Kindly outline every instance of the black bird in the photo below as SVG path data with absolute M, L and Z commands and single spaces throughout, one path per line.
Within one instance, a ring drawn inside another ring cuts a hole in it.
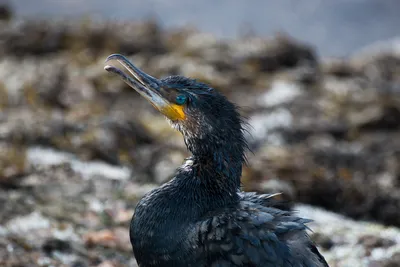
M 173 127 L 182 133 L 186 146 L 192 154 L 177 171 L 173 179 L 144 196 L 137 205 L 130 226 L 130 238 L 136 260 L 141 267 L 160 266 L 172 267 L 189 266 L 241 266 L 324 267 L 328 266 L 326 262 L 306 233 L 308 220 L 295 216 L 291 211 L 284 211 L 273 207 L 272 195 L 260 195 L 240 191 L 242 167 L 245 161 L 246 142 L 243 133 L 243 125 L 237 107 L 214 89 L 195 80 L 180 76 L 173 76 L 162 79 L 156 79 L 137 68 L 122 55 L 115 54 L 108 57 L 106 61 L 117 60 L 131 75 L 126 74 L 115 66 L 107 65 L 104 69 L 119 76 L 164 115 Z

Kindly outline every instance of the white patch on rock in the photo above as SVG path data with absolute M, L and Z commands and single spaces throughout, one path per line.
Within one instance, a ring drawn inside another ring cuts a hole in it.
M 275 80 L 272 84 L 270 89 L 264 94 L 263 94 L 259 100 L 259 104 L 266 107 L 271 107 L 287 103 L 294 100 L 298 96 L 302 95 L 303 91 L 297 84 L 282 80 Z
M 218 40 L 213 34 L 200 32 L 196 32 L 188 36 L 184 42 L 184 44 L 186 49 L 195 51 L 197 50 L 204 49 L 204 47 L 210 47 L 216 45 L 218 42 Z
M 85 178 L 89 179 L 98 176 L 116 180 L 127 180 L 130 176 L 130 171 L 128 167 L 123 167 L 113 166 L 104 162 L 96 161 L 83 162 L 78 159 L 72 154 L 63 152 L 48 148 L 37 147 L 33 147 L 28 149 L 27 153 L 27 157 L 28 161 L 31 165 L 40 165 L 44 166 L 64 164 L 65 163 L 69 163 L 72 169 L 78 173 L 79 173 Z
M 16 234 L 27 233 L 33 230 L 44 229 L 49 228 L 50 226 L 50 221 L 39 212 L 35 211 L 28 215 L 16 217 L 17 218 L 12 219 L 6 224 L 6 228 L 11 232 Z
M 104 204 L 98 199 L 91 199 L 89 202 L 89 210 L 93 211 L 97 213 L 103 212 L 104 210 Z
M 270 132 L 275 129 L 280 128 L 285 128 L 290 127 L 293 123 L 293 117 L 291 113 L 286 109 L 281 108 L 271 112 L 259 113 L 254 115 L 250 118 L 249 123 L 251 126 L 248 131 L 250 136 L 246 136 L 250 139 L 254 139 L 258 141 L 264 140 L 268 137 Z M 269 141 L 275 140 L 277 138 L 273 138 Z
M 0 236 L 6 236 L 7 232 L 7 229 L 4 227 L 0 225 Z
M 33 165 L 42 165 L 46 166 L 53 165 L 57 165 L 62 164 L 68 162 L 72 160 L 74 156 L 72 154 L 54 150 L 52 149 L 37 147 L 33 147 L 28 149 L 27 154 L 27 158 L 29 163 Z
M 130 176 L 130 170 L 125 167 L 118 167 L 114 166 L 101 162 L 97 161 L 89 162 L 83 162 L 76 160 L 71 162 L 72 169 L 82 174 L 84 177 L 89 178 L 96 176 L 106 177 L 107 178 L 117 180 L 127 180 Z

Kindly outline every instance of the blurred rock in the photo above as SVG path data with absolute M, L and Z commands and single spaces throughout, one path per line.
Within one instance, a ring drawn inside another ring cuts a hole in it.
M 390 259 L 383 261 L 382 266 L 383 267 L 396 267 L 400 266 L 399 261 L 400 263 L 400 252 L 398 252 L 394 254 Z
M 112 231 L 108 230 L 104 230 L 95 232 L 88 233 L 84 238 L 86 246 L 94 246 L 99 245 L 101 246 L 122 249 L 125 251 L 131 251 L 131 245 L 129 240 L 129 236 L 128 229 L 124 228 L 117 228 Z
M 26 168 L 27 166 L 26 151 L 24 147 L 8 145 L 0 142 L 0 185 L 7 186 L 12 186 L 19 182 L 17 178 L 25 174 Z
M 13 11 L 11 7 L 11 6 L 6 3 L 0 3 L 0 21 L 9 21 L 13 16 Z
M 296 205 L 294 208 L 300 216 L 314 220 L 309 226 L 313 229 L 312 238 L 322 248 L 321 251 L 330 266 L 350 266 L 354 267 L 375 266 L 385 266 L 385 264 L 394 264 L 399 262 L 394 261 L 400 251 L 400 229 L 392 227 L 386 227 L 378 224 L 363 222 L 357 222 L 342 216 L 316 208 L 306 205 Z
M 364 245 L 366 249 L 372 249 L 381 247 L 386 248 L 396 245 L 396 242 L 390 239 L 380 238 L 375 236 L 369 235 L 365 235 L 359 239 L 359 243 L 363 244 Z
M 70 243 L 66 241 L 57 239 L 50 239 L 46 241 L 45 242 L 42 246 L 43 251 L 48 254 L 50 254 L 54 251 L 59 251 L 65 253 L 69 253 L 72 251 Z
M 248 56 L 245 60 L 246 64 L 252 67 L 255 72 L 273 72 L 289 68 L 293 68 L 303 64 L 313 66 L 317 66 L 317 61 L 316 54 L 310 46 L 298 42 L 288 36 L 282 35 L 277 35 L 275 39 L 268 43 L 260 50 Z
M 115 50 L 120 51 L 125 54 L 129 54 L 141 52 L 164 52 L 165 50 L 158 25 L 154 21 L 150 21 L 142 23 L 101 23 L 89 20 L 77 21 L 62 21 L 52 22 L 32 20 L 11 23 L 10 28 L 5 27 L 0 30 L 0 39 L 3 40 L 0 46 L 1 50 L 4 55 L 9 54 L 21 57 L 29 55 L 40 56 L 55 52 L 70 51 L 76 53 L 83 52 L 88 53 L 89 59 L 94 56 L 98 56 L 106 50 Z

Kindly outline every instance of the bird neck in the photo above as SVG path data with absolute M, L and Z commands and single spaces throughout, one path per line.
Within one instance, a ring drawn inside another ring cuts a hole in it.
M 230 142 L 228 145 L 221 142 L 215 142 L 213 146 L 212 139 L 210 140 L 205 141 L 199 140 L 186 140 L 187 147 L 193 154 L 190 159 L 193 163 L 193 173 L 196 178 L 200 178 L 209 188 L 218 186 L 236 192 L 239 188 L 241 183 L 240 181 L 242 170 L 242 166 L 245 160 L 244 153 L 244 149 L 242 146 L 241 142 Z
M 188 210 L 196 211 L 196 215 L 193 215 L 194 218 L 212 210 L 224 207 L 238 200 L 238 192 L 240 188 L 240 174 L 233 174 L 232 170 L 227 170 L 227 168 L 217 167 L 213 161 L 204 161 L 204 159 L 193 157 L 186 160 L 185 164 L 179 168 L 176 178 L 179 190 L 177 191 L 185 193 L 184 199 L 186 199 L 187 205 L 192 205 L 194 202 L 196 207 L 192 207 L 187 209 Z

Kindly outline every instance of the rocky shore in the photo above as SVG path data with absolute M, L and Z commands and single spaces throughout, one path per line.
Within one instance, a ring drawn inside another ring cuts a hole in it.
M 178 29 L 163 29 L 156 22 L 42 21 L 8 21 L 0 21 L 0 266 L 135 266 L 129 243 L 128 226 L 137 200 L 146 192 L 169 179 L 187 154 L 182 139 L 153 108 L 122 82 L 103 70 L 103 60 L 112 52 L 126 55 L 141 68 L 156 77 L 179 74 L 195 78 L 212 85 L 242 107 L 242 112 L 248 122 L 248 139 L 251 149 L 243 175 L 243 186 L 246 191 L 283 192 L 282 201 L 290 200 L 301 215 L 315 220 L 312 236 L 320 246 L 331 266 L 374 266 L 393 267 L 400 264 L 400 40 L 372 45 L 345 59 L 326 59 L 319 56 L 310 44 L 300 43 L 288 36 L 279 35 L 266 39 L 248 35 L 235 40 L 225 41 L 190 28 Z

